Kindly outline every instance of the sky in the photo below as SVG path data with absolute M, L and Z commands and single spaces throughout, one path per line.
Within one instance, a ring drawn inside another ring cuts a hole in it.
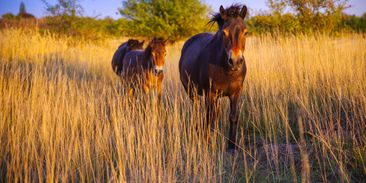
M 94 17 L 103 18 L 107 16 L 117 19 L 122 17 L 118 13 L 118 8 L 122 6 L 122 0 L 80 0 L 81 4 L 84 9 L 84 16 L 89 16 Z M 17 14 L 19 10 L 19 4 L 23 1 L 26 7 L 27 12 L 32 14 L 37 17 L 41 17 L 47 15 L 44 3 L 40 0 L 0 0 L 0 15 L 7 13 Z M 204 0 L 202 1 L 211 6 L 214 12 L 218 11 L 220 5 L 226 7 L 234 3 L 243 3 L 247 5 L 251 11 L 255 13 L 262 11 L 267 11 L 266 0 L 249 0 L 245 1 L 231 0 Z M 353 15 L 361 15 L 366 12 L 366 0 L 349 0 L 349 4 L 351 5 L 351 8 L 346 9 L 346 13 Z M 55 4 L 57 0 L 46 0 L 51 4 Z

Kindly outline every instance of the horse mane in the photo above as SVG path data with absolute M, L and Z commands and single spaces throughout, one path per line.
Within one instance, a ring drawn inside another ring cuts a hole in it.
M 244 6 L 241 4 L 234 4 L 229 7 L 225 9 L 227 13 L 227 17 L 230 18 L 238 18 L 236 17 L 240 16 L 241 8 Z M 209 24 L 210 24 L 212 28 L 212 25 L 215 23 L 217 23 L 220 31 L 221 30 L 222 30 L 225 20 L 223 19 L 222 18 L 220 12 L 217 13 L 213 14 L 212 17 L 208 23 Z

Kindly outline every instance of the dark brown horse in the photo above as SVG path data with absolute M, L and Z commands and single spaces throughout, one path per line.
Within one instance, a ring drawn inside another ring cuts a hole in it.
M 115 73 L 120 76 L 122 69 L 123 59 L 127 52 L 134 50 L 141 49 L 142 49 L 144 42 L 145 41 L 139 42 L 138 40 L 132 39 L 130 39 L 126 42 L 121 44 L 114 54 L 112 60 L 112 68 Z
M 147 94 L 150 90 L 155 89 L 159 97 L 161 96 L 162 82 L 164 76 L 163 71 L 165 61 L 166 51 L 166 41 L 161 38 L 153 38 L 145 49 L 146 50 L 136 50 L 128 52 L 125 56 L 123 60 L 122 73 L 122 79 L 133 85 L 135 88 L 137 83 Z
M 204 95 L 207 109 L 207 127 L 217 120 L 217 99 L 222 96 L 227 96 L 230 100 L 230 114 L 229 118 L 230 122 L 229 139 L 228 149 L 235 149 L 235 145 L 238 117 L 238 112 L 239 100 L 246 72 L 246 66 L 244 56 L 247 29 L 244 23 L 244 19 L 247 13 L 247 6 L 233 5 L 226 9 L 220 6 L 220 13 L 215 14 L 211 20 L 212 23 L 217 23 L 220 29 L 214 34 L 204 33 L 198 34 L 192 37 L 184 44 L 179 64 L 180 78 L 183 86 L 192 99 L 195 94 Z

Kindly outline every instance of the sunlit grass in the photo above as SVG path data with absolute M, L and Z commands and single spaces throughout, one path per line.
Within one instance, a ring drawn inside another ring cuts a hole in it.
M 126 89 L 112 70 L 110 65 L 111 57 L 120 42 L 115 40 L 94 43 L 46 34 L 42 35 L 32 31 L 12 30 L 1 30 L 0 36 L 0 181 L 59 181 L 168 182 L 245 182 L 270 182 L 307 181 L 314 182 L 337 181 L 360 181 L 366 179 L 366 42 L 364 35 L 349 34 L 334 38 L 326 36 L 271 37 L 249 38 L 245 54 L 248 70 L 244 86 L 240 116 L 239 143 L 245 149 L 234 155 L 225 152 L 225 137 L 217 133 L 211 133 L 209 142 L 205 142 L 200 133 L 196 133 L 197 124 L 204 122 L 203 107 L 191 103 L 181 85 L 178 73 L 178 63 L 182 42 L 169 46 L 165 70 L 165 77 L 162 103 L 157 106 L 154 98 L 138 93 L 133 97 L 128 96 Z M 220 101 L 222 109 L 218 130 L 225 136 L 228 130 L 228 101 L 224 99 Z

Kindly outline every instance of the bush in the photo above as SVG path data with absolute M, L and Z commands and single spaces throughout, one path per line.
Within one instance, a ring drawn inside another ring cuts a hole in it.
M 88 17 L 79 17 L 75 16 L 75 17 L 65 15 L 63 16 L 46 17 L 46 23 L 40 28 L 49 30 L 52 32 L 85 38 L 86 39 L 91 39 L 93 40 L 102 39 L 107 36 L 113 34 L 108 30 L 108 26 L 112 23 L 109 19 L 99 20 L 94 18 Z
M 342 30 L 353 31 L 364 33 L 366 32 L 366 13 L 365 13 L 360 17 L 358 17 L 354 15 L 350 16 L 351 15 L 343 15 L 341 21 L 340 25 L 338 26 L 338 30 Z
M 146 0 L 128 0 L 123 3 L 123 7 L 120 8 L 120 12 L 126 19 L 125 25 L 122 31 L 128 35 L 147 37 L 158 36 L 167 38 L 173 41 L 182 39 L 192 35 L 205 29 L 208 19 L 209 8 L 198 0 L 188 0 L 184 1 L 176 0 L 169 1 L 163 0 L 150 1 Z
M 2 19 L 7 20 L 11 20 L 16 18 L 17 17 L 13 14 L 11 13 L 7 13 L 2 15 Z
M 299 21 L 294 15 L 290 14 L 285 14 L 283 15 L 278 14 L 274 15 L 259 15 L 255 16 L 248 20 L 248 26 L 250 29 L 251 33 L 256 35 L 260 34 L 271 33 L 271 34 L 276 33 L 290 34 L 294 34 L 300 31 L 301 29 L 300 23 Z

